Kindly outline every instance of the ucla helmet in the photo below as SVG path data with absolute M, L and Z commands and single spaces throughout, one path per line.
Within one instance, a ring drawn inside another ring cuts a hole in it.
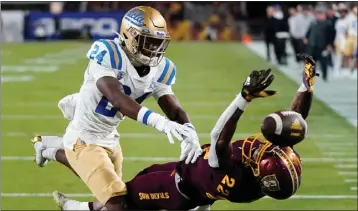
M 168 46 L 170 39 L 168 31 L 166 22 L 163 16 L 155 9 L 151 7 L 145 6 L 137 6 L 128 11 L 124 16 L 122 20 L 120 31 L 121 38 L 125 49 L 129 55 L 128 56 L 136 62 L 144 65 L 153 66 L 157 66 L 160 62 L 163 57 L 166 50 Z

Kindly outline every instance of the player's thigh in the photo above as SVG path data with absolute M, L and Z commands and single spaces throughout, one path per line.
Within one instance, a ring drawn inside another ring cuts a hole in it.
M 165 171 L 174 171 L 176 167 L 177 163 L 178 162 L 167 162 L 169 163 L 159 164 L 154 164 L 144 169 L 135 176 L 138 176 L 154 172 Z
M 110 157 L 114 166 L 115 171 L 120 178 L 122 178 L 123 174 L 122 172 L 123 164 L 123 157 L 122 150 L 120 146 L 118 146 L 113 150 L 114 151 L 110 153 Z
M 125 185 L 121 179 L 117 174 L 115 170 L 114 166 L 108 154 L 107 150 L 102 147 L 94 145 L 86 145 L 76 144 L 73 150 L 66 149 L 65 151 L 69 162 L 75 171 L 85 183 L 91 191 L 102 204 L 104 204 L 112 197 L 126 194 L 126 189 Z
M 196 207 L 192 205 L 190 201 L 184 198 L 176 188 L 175 178 L 175 174 L 170 171 L 160 171 L 138 176 L 126 183 L 128 191 L 127 198 L 127 202 L 129 206 L 129 209 L 144 210 L 159 210 L 163 209 L 168 210 L 185 210 Z

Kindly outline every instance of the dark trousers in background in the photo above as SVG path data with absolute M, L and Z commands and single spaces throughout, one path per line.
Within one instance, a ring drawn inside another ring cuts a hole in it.
M 322 55 L 322 52 L 325 50 L 323 49 L 313 47 L 309 47 L 308 50 L 309 50 L 308 53 L 312 56 L 315 61 L 320 63 L 320 65 L 322 73 L 322 77 L 324 81 L 327 81 L 327 73 L 329 58 L 328 60 L 328 55 Z
M 287 64 L 286 56 L 286 39 L 284 38 L 276 38 L 274 42 L 274 48 L 277 61 L 280 64 Z
M 302 39 L 297 39 L 292 37 L 291 39 L 291 43 L 294 51 L 295 56 L 294 54 L 294 58 L 295 57 L 297 62 L 299 62 L 302 60 L 299 56 L 298 58 L 297 56 L 298 53 L 302 53 L 304 52 L 303 41 Z
M 274 44 L 273 41 L 269 40 L 265 40 L 266 48 L 266 57 L 268 61 L 271 61 L 271 50 L 270 52 L 271 47 L 270 46 Z

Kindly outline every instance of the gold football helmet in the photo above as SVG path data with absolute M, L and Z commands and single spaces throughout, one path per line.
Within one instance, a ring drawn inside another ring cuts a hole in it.
M 120 32 L 121 38 L 123 42 L 129 57 L 135 61 L 145 65 L 152 66 L 157 66 L 163 57 L 169 43 L 170 38 L 167 27 L 166 22 L 163 16 L 155 9 L 151 7 L 145 6 L 137 6 L 127 12 L 124 16 L 122 20 Z

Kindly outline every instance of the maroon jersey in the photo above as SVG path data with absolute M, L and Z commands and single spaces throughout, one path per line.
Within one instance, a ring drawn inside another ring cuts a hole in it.
M 199 206 L 211 204 L 215 201 L 220 199 L 227 200 L 238 203 L 248 203 L 262 198 L 264 195 L 261 190 L 259 180 L 255 177 L 251 168 L 244 165 L 243 162 L 242 151 L 244 144 L 244 140 L 240 140 L 232 143 L 233 152 L 232 157 L 225 166 L 221 166 L 218 168 L 211 167 L 208 162 L 210 145 L 208 144 L 202 146 L 204 152 L 198 159 L 197 163 L 187 165 L 180 161 L 176 167 L 177 174 L 182 178 L 182 182 L 178 184 L 180 190 Z M 250 152 L 255 148 L 249 147 Z

